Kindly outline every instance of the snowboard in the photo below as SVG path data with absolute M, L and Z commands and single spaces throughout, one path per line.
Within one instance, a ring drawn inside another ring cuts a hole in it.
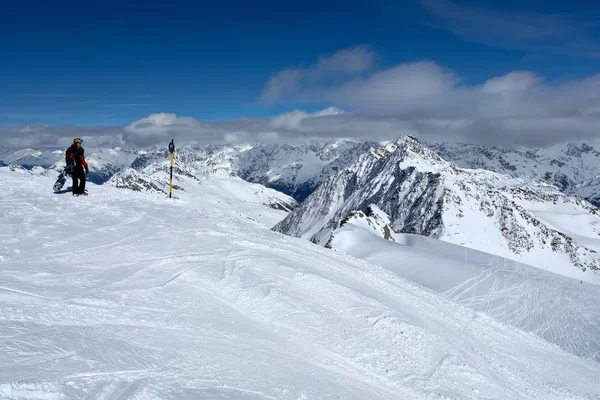
M 61 173 L 58 178 L 53 187 L 53 190 L 56 192 L 60 191 L 66 182 L 66 175 L 63 173 Z
M 72 172 L 72 168 L 67 167 L 59 174 L 58 178 L 53 187 L 54 192 L 57 192 L 61 190 L 66 182 L 67 178 L 68 175 Z

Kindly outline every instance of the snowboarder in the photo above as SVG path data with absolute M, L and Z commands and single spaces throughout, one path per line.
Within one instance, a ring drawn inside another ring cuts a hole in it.
M 56 192 L 60 191 L 66 182 L 68 176 L 72 176 L 73 170 L 75 166 L 75 162 L 74 155 L 78 145 L 74 142 L 65 152 L 65 166 L 59 175 L 53 187 L 54 191 Z
M 84 156 L 84 150 L 82 146 L 83 140 L 80 138 L 75 138 L 71 147 L 67 148 L 66 156 L 67 160 L 71 159 L 74 165 L 72 174 L 73 184 L 72 190 L 73 196 L 86 195 L 85 187 L 86 183 L 86 175 L 89 171 L 88 165 Z

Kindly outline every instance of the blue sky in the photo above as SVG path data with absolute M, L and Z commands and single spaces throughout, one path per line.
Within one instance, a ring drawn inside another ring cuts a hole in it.
M 331 106 L 370 116 L 427 116 L 431 109 L 414 108 L 427 93 L 435 98 L 441 92 L 455 99 L 438 106 L 433 114 L 448 114 L 458 96 L 463 96 L 462 85 L 472 92 L 489 80 L 508 75 L 513 88 L 512 72 L 527 71 L 529 77 L 518 84 L 545 90 L 586 80 L 600 72 L 600 7 L 592 2 L 532 0 L 525 5 L 521 1 L 427 0 L 396 1 L 366 0 L 282 2 L 269 0 L 258 2 L 227 0 L 216 2 L 180 1 L 146 4 L 109 0 L 90 6 L 78 1 L 20 1 L 5 4 L 0 15 L 0 77 L 0 125 L 40 124 L 90 126 L 123 126 L 157 113 L 170 113 L 203 121 L 234 120 L 243 117 L 270 117 L 297 109 L 311 112 Z M 377 99 L 378 85 L 395 88 L 404 94 L 407 82 L 412 94 L 403 108 L 389 109 L 389 102 L 399 102 L 392 94 Z M 439 81 L 440 88 L 424 88 L 424 95 L 413 81 L 425 84 Z M 354 100 L 365 94 L 374 96 L 367 106 Z M 426 65 L 432 76 L 419 75 L 420 65 Z
M 479 43 L 472 37 L 480 34 L 476 25 L 464 36 L 452 31 L 452 18 L 442 16 L 450 6 L 473 7 L 483 13 L 506 12 L 514 15 L 564 13 L 579 22 L 590 12 L 590 3 L 535 1 L 524 8 L 516 1 L 504 2 L 501 8 L 493 2 L 399 1 L 288 2 L 274 1 L 250 2 L 225 0 L 218 2 L 188 2 L 174 1 L 149 5 L 108 1 L 94 7 L 84 6 L 85 2 L 14 2 L 5 6 L 0 17 L 0 51 L 4 60 L 0 65 L 0 75 L 6 78 L 0 89 L 0 123 L 37 122 L 87 124 L 116 124 L 127 123 L 154 112 L 165 111 L 206 120 L 233 118 L 243 115 L 272 115 L 289 108 L 290 104 L 257 104 L 256 100 L 271 75 L 284 68 L 310 64 L 320 56 L 359 45 L 369 45 L 376 53 L 377 65 L 382 67 L 421 59 L 433 60 L 457 72 L 465 81 L 474 83 L 515 70 L 533 70 L 553 81 L 597 73 L 600 56 L 593 57 L 578 49 L 566 49 L 525 48 L 517 43 Z M 599 47 L 600 38 L 597 30 L 590 29 L 589 40 Z M 307 110 L 324 104 L 303 104 Z

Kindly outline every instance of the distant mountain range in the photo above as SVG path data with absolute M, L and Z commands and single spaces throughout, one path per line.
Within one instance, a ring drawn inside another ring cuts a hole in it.
M 526 177 L 555 185 L 560 190 L 567 194 L 581 196 L 596 205 L 600 205 L 600 188 L 598 184 L 600 180 L 600 151 L 585 143 L 568 143 L 534 150 L 491 148 L 477 145 L 457 144 L 430 144 L 429 147 L 443 158 L 465 168 L 480 168 L 517 177 Z
M 411 233 L 428 236 L 549 269 L 557 268 L 564 273 L 565 266 L 576 267 L 579 271 L 599 270 L 600 260 L 596 253 L 600 219 L 597 206 L 600 201 L 600 152 L 586 143 L 569 143 L 541 149 L 506 149 L 474 145 L 441 143 L 422 143 L 410 137 L 404 137 L 395 142 L 374 143 L 351 140 L 314 141 L 302 144 L 269 145 L 254 143 L 232 146 L 181 146 L 176 151 L 174 194 L 208 179 L 236 180 L 233 191 L 242 196 L 255 197 L 271 207 L 292 212 L 274 228 L 286 234 L 303 237 L 323 245 L 328 243 L 349 216 L 357 212 L 368 213 L 376 206 L 390 219 L 382 228 L 394 232 Z M 86 157 L 90 166 L 89 180 L 98 184 L 106 183 L 118 187 L 166 194 L 168 190 L 168 153 L 166 147 L 145 149 L 86 149 Z M 0 163 L 30 169 L 38 166 L 57 173 L 64 164 L 64 149 L 27 149 L 15 152 L 0 152 Z
M 254 143 L 236 146 L 221 145 L 200 147 L 186 146 L 177 149 L 177 162 L 200 161 L 223 168 L 250 182 L 259 183 L 292 196 L 298 201 L 302 201 L 325 180 L 340 170 L 350 165 L 362 154 L 370 148 L 382 147 L 389 143 L 362 142 L 355 140 L 324 140 L 300 144 L 269 145 Z M 600 205 L 600 151 L 585 143 L 567 143 L 539 149 L 509 149 L 466 144 L 438 143 L 423 143 L 442 158 L 464 168 L 483 169 L 522 178 L 529 178 L 554 185 L 565 194 L 581 196 L 596 205 Z M 138 150 L 122 148 L 102 149 L 86 148 L 86 156 L 91 165 L 90 180 L 99 184 L 106 182 L 117 172 L 130 167 L 137 169 L 159 160 L 169 159 L 166 147 Z M 18 151 L 0 151 L 0 165 L 18 164 L 28 169 L 37 166 L 57 170 L 63 161 L 64 149 L 26 149 Z

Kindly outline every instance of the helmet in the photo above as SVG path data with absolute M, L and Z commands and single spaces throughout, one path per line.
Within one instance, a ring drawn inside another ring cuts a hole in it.
M 83 143 L 83 140 L 80 138 L 75 138 L 73 141 L 73 143 Z

